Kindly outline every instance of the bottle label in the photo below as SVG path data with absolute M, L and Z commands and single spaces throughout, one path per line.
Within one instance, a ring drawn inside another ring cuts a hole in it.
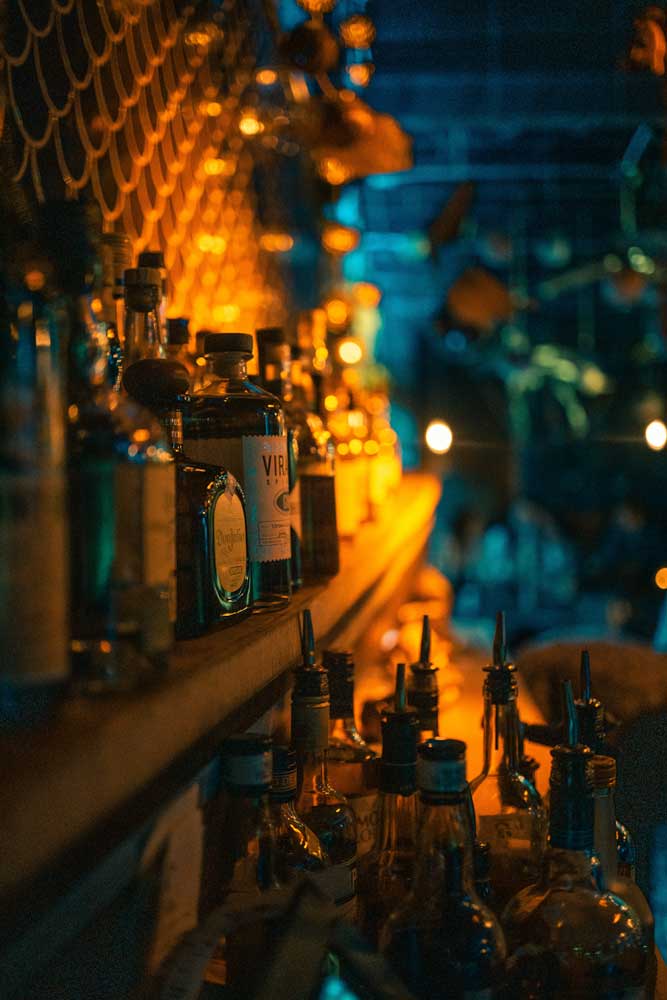
M 56 473 L 41 472 L 34 474 L 0 474 L 0 629 L 2 636 L 2 678 L 19 684 L 59 681 L 67 676 L 69 657 L 67 646 L 66 605 L 68 587 L 63 478 Z
M 367 795 L 348 796 L 348 802 L 355 815 L 357 832 L 357 850 L 358 856 L 362 856 L 371 850 L 375 842 L 378 819 L 378 797 L 376 793 Z
M 329 702 L 320 698 L 314 699 L 311 703 L 310 699 L 298 698 L 292 701 L 291 730 L 292 744 L 295 749 L 314 751 L 327 749 L 329 741 Z
M 417 783 L 420 790 L 425 792 L 440 793 L 457 792 L 462 790 L 465 786 L 465 763 L 457 760 L 449 761 L 437 761 L 429 760 L 419 756 L 417 762 Z
M 532 843 L 534 817 L 527 809 L 513 813 L 482 816 L 477 818 L 478 840 L 489 842 L 493 846 L 511 850 L 530 850 Z
M 334 902 L 343 916 L 353 919 L 356 914 L 357 871 L 356 858 L 350 862 L 333 865 L 317 872 L 309 873 L 309 878 L 313 879 L 325 895 Z
M 302 537 L 301 508 L 301 486 L 300 481 L 298 478 L 289 494 L 290 512 L 290 526 L 300 541 Z
M 287 793 L 294 792 L 296 795 L 297 781 L 297 774 L 295 769 L 288 772 L 282 773 L 278 773 L 274 772 L 272 776 L 272 790 L 279 793 Z
M 243 506 L 236 492 L 236 480 L 232 474 L 228 474 L 227 487 L 217 498 L 213 512 L 213 530 L 215 570 L 220 588 L 228 592 L 234 593 L 242 587 L 247 574 L 247 547 L 246 524 Z
M 244 485 L 248 501 L 248 519 L 249 553 L 251 561 L 260 563 L 289 559 L 291 554 L 288 467 L 286 438 L 275 435 L 242 437 L 244 478 Z
M 272 755 L 270 751 L 258 754 L 230 755 L 225 758 L 224 764 L 226 780 L 230 784 L 242 787 L 267 787 L 271 784 L 272 772 Z

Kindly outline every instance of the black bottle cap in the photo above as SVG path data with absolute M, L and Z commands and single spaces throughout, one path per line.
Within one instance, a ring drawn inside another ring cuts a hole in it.
M 165 261 L 163 251 L 144 251 L 139 254 L 138 261 L 138 265 L 140 268 L 165 269 Z
M 483 669 L 486 673 L 485 690 L 490 695 L 492 704 L 506 704 L 517 693 L 516 666 L 508 660 L 505 615 L 501 610 L 497 614 L 493 645 L 493 663 Z
M 258 342 L 263 341 L 268 344 L 282 344 L 287 343 L 287 338 L 285 332 L 281 327 L 268 327 L 264 328 L 260 328 L 256 330 L 256 337 Z
M 273 750 L 272 784 L 270 793 L 272 801 L 281 802 L 289 802 L 295 798 L 297 785 L 297 759 L 295 750 L 285 746 L 276 746 Z
M 600 701 L 591 695 L 591 672 L 589 652 L 584 649 L 581 654 L 580 675 L 580 698 L 575 702 L 580 741 L 597 753 L 603 751 L 605 744 L 605 730 L 604 709 Z
M 168 340 L 170 344 L 175 345 L 187 344 L 189 341 L 189 319 L 186 317 L 179 317 L 177 318 L 171 318 L 167 320 L 168 332 Z
M 590 748 L 578 742 L 577 716 L 570 681 L 564 681 L 562 687 L 564 730 L 564 742 L 551 751 L 552 763 L 550 779 L 550 810 L 549 833 L 551 847 L 572 850 L 592 850 L 594 839 L 594 775 L 593 754 Z
M 435 738 L 424 742 L 418 746 L 417 775 L 417 784 L 422 795 L 463 794 L 467 788 L 466 773 L 466 744 L 459 740 Z
M 227 738 L 223 747 L 223 766 L 226 785 L 230 791 L 243 794 L 248 793 L 258 794 L 268 791 L 271 783 L 272 771 L 272 741 L 270 736 L 253 732 L 243 733 Z
M 405 665 L 400 663 L 397 667 L 396 689 L 393 707 L 384 711 L 381 718 L 382 736 L 382 752 L 379 771 L 379 787 L 381 791 L 405 796 L 413 793 L 416 788 L 416 771 L 418 720 L 416 711 L 406 706 L 405 677 Z
M 204 354 L 211 354 L 229 352 L 244 354 L 248 357 L 252 357 L 253 353 L 253 339 L 251 335 L 242 333 L 207 333 L 204 339 Z
M 335 719 L 351 717 L 353 713 L 354 669 L 354 660 L 351 652 L 343 650 L 335 650 L 331 649 L 323 651 L 322 658 L 322 664 L 329 677 L 329 686 L 331 702 L 330 709 L 330 716 Z

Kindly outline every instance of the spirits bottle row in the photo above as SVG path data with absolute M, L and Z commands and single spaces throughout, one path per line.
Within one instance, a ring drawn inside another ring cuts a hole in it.
M 317 663 L 310 618 L 306 612 L 303 629 L 303 663 L 296 671 L 292 699 L 291 747 L 272 748 L 270 738 L 246 733 L 224 747 L 230 795 L 229 824 L 234 831 L 248 807 L 255 811 L 243 837 L 228 835 L 229 866 L 217 902 L 233 902 L 236 893 L 261 892 L 307 875 L 361 932 L 370 946 L 379 950 L 414 998 L 489 998 L 652 997 L 655 979 L 653 918 L 647 901 L 628 871 L 630 834 L 617 823 L 614 809 L 615 761 L 584 741 L 601 735 L 600 725 L 586 731 L 585 720 L 602 709 L 590 691 L 590 667 L 584 658 L 581 697 L 575 701 L 569 681 L 563 684 L 563 731 L 552 751 L 548 806 L 524 772 L 515 668 L 507 656 L 503 617 L 499 616 L 491 665 L 486 668 L 483 689 L 483 768 L 469 781 L 465 742 L 433 735 L 420 739 L 433 717 L 410 704 L 425 664 L 397 665 L 394 697 L 381 710 L 382 746 L 378 757 L 357 732 L 351 698 L 352 661 L 349 653 L 328 650 Z M 208 973 L 212 981 L 231 983 L 245 972 L 233 936 L 222 943 Z M 426 622 L 421 660 L 429 642 Z

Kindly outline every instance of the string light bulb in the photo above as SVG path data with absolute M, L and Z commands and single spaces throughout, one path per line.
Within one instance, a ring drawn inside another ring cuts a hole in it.
M 436 454 L 441 455 L 445 454 L 450 450 L 453 440 L 453 434 L 449 425 L 440 420 L 434 420 L 428 424 L 425 434 L 425 442 L 430 451 Z

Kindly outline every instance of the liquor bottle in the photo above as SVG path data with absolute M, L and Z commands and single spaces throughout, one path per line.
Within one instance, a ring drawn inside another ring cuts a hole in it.
M 577 742 L 577 723 L 570 682 L 563 683 L 567 723 L 564 742 L 551 751 L 549 845 L 543 857 L 539 881 L 519 892 L 507 905 L 502 916 L 508 947 L 507 994 L 517 998 L 549 997 L 558 1000 L 573 997 L 646 997 L 649 957 L 640 920 L 632 908 L 600 887 L 599 863 L 594 856 L 594 788 L 593 755 L 590 749 Z
M 3 641 L 0 657 L 0 724 L 29 724 L 39 721 L 52 707 L 65 688 L 69 673 L 67 622 L 68 562 L 63 408 L 58 332 L 40 318 L 38 306 L 9 261 L 0 273 L 0 422 L 3 430 L 0 441 L 0 632 Z M 3 206 L 4 240 L 17 220 L 8 220 Z M 13 238 L 34 240 L 34 236 L 17 226 Z
M 471 782 L 477 837 L 491 845 L 491 881 L 497 905 L 500 909 L 518 889 L 535 881 L 546 832 L 546 818 L 540 795 L 520 771 L 520 744 L 517 699 L 518 689 L 514 664 L 507 661 L 504 614 L 500 613 L 497 619 L 493 648 L 493 663 L 485 669 L 483 731 L 484 751 L 482 772 Z
M 156 270 L 159 275 L 158 315 L 163 343 L 168 343 L 168 326 L 167 313 L 168 301 L 167 280 L 168 276 L 163 253 L 159 251 L 142 251 L 138 257 L 137 264 L 139 268 L 146 268 Z
M 189 349 L 190 338 L 189 329 L 189 320 L 185 317 L 167 319 L 167 334 L 166 355 L 169 360 L 182 364 L 189 374 L 191 381 L 196 377 L 196 368 L 195 359 Z
M 357 840 L 355 815 L 344 796 L 329 783 L 328 770 L 329 691 L 327 672 L 315 663 L 314 640 L 310 611 L 305 611 L 303 616 L 302 635 L 302 666 L 296 670 L 292 695 L 292 745 L 297 754 L 298 788 L 296 811 L 306 825 L 316 833 L 332 864 L 327 871 L 327 884 L 321 886 L 340 908 L 342 914 L 353 920 L 356 913 L 356 882 Z
M 397 665 L 396 686 L 393 708 L 385 710 L 382 715 L 382 755 L 379 768 L 378 821 L 374 846 L 361 860 L 359 866 L 359 924 L 369 942 L 376 947 L 380 929 L 412 886 L 416 855 L 417 825 L 416 763 L 417 759 L 417 720 L 415 711 L 406 706 L 405 665 Z
M 109 341 L 105 327 L 93 314 L 91 302 L 96 259 L 80 205 L 53 206 L 53 225 L 63 252 L 57 265 L 62 293 L 57 314 L 67 343 L 68 371 L 67 443 L 68 503 L 70 522 L 70 620 L 72 665 L 77 685 L 92 692 L 132 687 L 164 671 L 172 644 L 175 615 L 175 467 L 158 422 L 146 410 L 110 389 L 107 379 Z
M 410 666 L 411 675 L 408 690 L 408 704 L 416 709 L 419 726 L 419 742 L 438 736 L 439 697 L 437 675 L 438 668 L 433 666 L 430 660 L 431 652 L 431 643 L 430 620 L 428 615 L 424 615 L 423 620 L 419 660 Z
M 322 663 L 328 675 L 330 698 L 329 742 L 328 755 L 328 771 L 331 782 L 345 797 L 355 813 L 357 833 L 357 852 L 360 857 L 372 848 L 377 820 L 377 754 L 365 742 L 358 731 L 354 717 L 354 662 L 351 652 L 331 649 L 323 652 Z
M 270 799 L 271 810 L 275 833 L 277 868 L 278 877 L 283 884 L 299 873 L 316 873 L 324 871 L 330 864 L 327 854 L 315 833 L 306 826 L 295 811 L 295 803 L 297 787 L 297 770 L 296 753 L 293 749 L 285 747 L 273 747 L 273 772 Z
M 417 777 L 421 813 L 413 888 L 391 915 L 380 934 L 380 947 L 395 970 L 415 996 L 419 999 L 492 997 L 500 994 L 505 958 L 504 936 L 496 917 L 476 896 L 473 883 L 472 850 L 473 831 L 471 826 L 466 778 L 465 743 L 435 738 L 418 747 Z
M 276 870 L 276 852 L 275 831 L 269 803 L 269 794 L 272 772 L 272 739 L 262 734 L 250 732 L 227 739 L 223 749 L 223 772 L 227 798 L 224 820 L 224 838 L 217 903 L 242 904 L 259 898 L 263 892 L 280 886 Z M 270 931 L 265 924 L 253 923 L 238 928 L 220 940 L 203 978 L 207 982 L 239 987 L 266 946 L 266 936 Z
M 183 453 L 188 460 L 228 469 L 241 484 L 247 503 L 248 536 L 253 607 L 259 611 L 277 610 L 289 602 L 291 588 L 288 460 L 284 415 L 278 399 L 249 382 L 247 376 L 247 361 L 252 355 L 252 338 L 245 334 L 208 334 L 204 340 L 209 368 L 202 388 L 193 392 L 183 412 Z
M 214 467 L 192 463 L 176 454 L 176 551 L 177 607 L 176 634 L 179 639 L 200 635 L 212 626 L 232 624 L 251 614 L 251 603 L 245 498 L 238 483 L 232 474 Z
M 475 886 L 475 890 L 481 901 L 495 911 L 495 901 L 491 879 L 491 848 L 489 843 L 484 841 L 475 841 L 473 849 L 473 863 Z
M 105 325 L 109 342 L 108 361 L 108 382 L 114 389 L 120 389 L 122 378 L 124 338 L 124 271 L 132 266 L 132 246 L 130 238 L 125 233 L 115 233 L 103 233 L 100 238 L 100 252 L 102 264 L 102 284 L 100 297 L 102 306 L 101 318 Z
M 646 898 L 637 884 L 630 878 L 619 874 L 615 804 L 616 772 L 616 762 L 614 758 L 595 754 L 592 759 L 593 767 L 594 797 L 594 852 L 600 863 L 602 874 L 602 883 L 605 889 L 625 902 L 634 910 L 641 923 L 649 956 L 654 957 L 655 925 L 653 915 Z
M 291 382 L 289 378 L 290 360 L 290 348 L 284 332 L 281 328 L 263 328 L 256 331 L 258 350 L 259 374 L 258 382 L 268 392 L 280 399 L 285 415 L 287 443 L 290 519 L 290 567 L 292 588 L 297 590 L 303 583 L 301 541 L 301 519 L 300 486 L 298 463 L 299 448 L 297 435 L 290 416 L 289 404 L 292 398 Z
M 290 379 L 292 387 L 292 400 L 286 407 L 298 444 L 298 470 L 300 497 L 301 541 L 302 567 L 304 580 L 315 580 L 336 575 L 339 571 L 339 544 L 337 522 L 335 480 L 335 448 L 331 435 L 315 410 L 314 385 L 307 368 L 301 347 L 293 347 L 291 358 Z

